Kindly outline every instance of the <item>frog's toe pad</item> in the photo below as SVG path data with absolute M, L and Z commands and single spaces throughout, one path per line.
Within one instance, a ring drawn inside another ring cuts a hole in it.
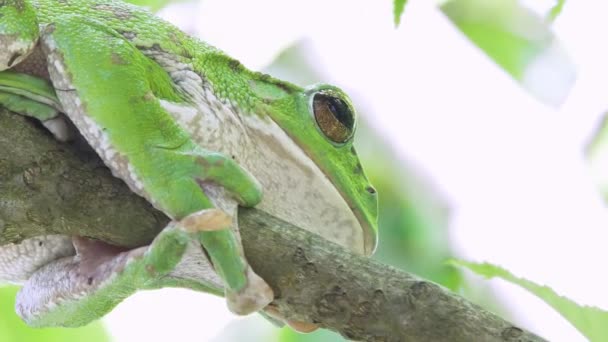
M 286 321 L 286 322 L 289 327 L 295 331 L 301 333 L 311 333 L 317 330 L 320 327 L 317 325 L 312 323 L 293 321 L 288 321 L 290 320 Z
M 248 267 L 247 274 L 248 285 L 239 292 L 227 291 L 226 296 L 229 309 L 234 313 L 238 315 L 246 315 L 261 310 L 274 300 L 274 293 L 268 284 L 260 277 L 251 270 L 252 269 Z
M 189 215 L 180 221 L 179 226 L 188 232 L 193 233 L 207 231 L 213 231 L 226 229 L 231 227 L 232 223 L 232 218 L 222 210 L 216 209 L 205 209 Z
M 286 319 L 274 306 L 269 306 L 264 309 L 265 313 L 270 316 L 274 319 L 284 323 L 288 325 L 292 329 L 297 332 L 302 333 L 310 333 L 316 331 L 319 327 L 317 324 L 300 321 L 295 321 Z

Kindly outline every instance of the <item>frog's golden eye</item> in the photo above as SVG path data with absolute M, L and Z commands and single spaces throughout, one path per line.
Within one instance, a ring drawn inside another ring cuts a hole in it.
M 335 96 L 328 92 L 319 92 L 314 94 L 312 107 L 317 125 L 323 134 L 334 143 L 339 144 L 343 144 L 347 142 L 353 137 L 355 126 L 355 116 L 352 109 L 347 102 L 340 98 Z

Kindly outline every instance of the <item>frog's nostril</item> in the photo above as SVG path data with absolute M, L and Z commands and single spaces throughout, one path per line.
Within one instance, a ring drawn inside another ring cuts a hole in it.
M 371 186 L 367 186 L 369 187 L 366 187 L 366 191 L 371 194 L 374 195 L 372 194 L 376 194 L 376 189 Z

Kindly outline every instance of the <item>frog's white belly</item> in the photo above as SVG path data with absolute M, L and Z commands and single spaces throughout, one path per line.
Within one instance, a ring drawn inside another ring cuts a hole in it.
M 185 130 L 190 133 L 194 140 L 205 149 L 220 152 L 232 157 L 243 167 L 254 175 L 263 186 L 263 200 L 257 207 L 271 214 L 359 253 L 364 254 L 364 241 L 362 228 L 346 202 L 325 175 L 292 139 L 272 119 L 251 113 L 240 113 L 235 105 L 218 100 L 209 86 L 196 73 L 182 70 L 171 74 L 175 81 L 192 96 L 195 106 L 179 105 L 164 101 L 160 101 L 164 108 L 171 113 Z

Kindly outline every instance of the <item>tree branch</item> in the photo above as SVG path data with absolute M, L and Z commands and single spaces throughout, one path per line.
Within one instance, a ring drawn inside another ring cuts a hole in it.
M 465 300 L 442 287 L 372 260 L 351 254 L 338 246 L 258 210 L 240 210 L 239 219 L 246 254 L 252 266 L 274 289 L 276 296 L 274 303 L 281 314 L 292 320 L 317 323 L 350 339 L 370 341 L 542 341 L 542 339 Z M 29 237 L 48 234 L 68 234 L 92 237 L 119 245 L 132 247 L 148 244 L 168 220 L 162 213 L 156 211 L 145 201 L 131 193 L 123 183 L 113 177 L 94 154 L 76 146 L 60 144 L 33 123 L 0 109 L 0 244 L 20 241 Z

